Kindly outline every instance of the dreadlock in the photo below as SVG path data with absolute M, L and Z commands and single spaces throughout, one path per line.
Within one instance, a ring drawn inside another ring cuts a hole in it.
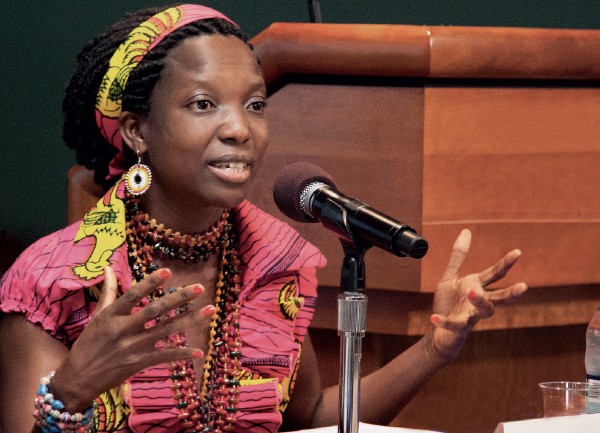
M 75 69 L 66 89 L 62 107 L 64 116 L 63 129 L 63 139 L 69 148 L 75 149 L 78 164 L 94 171 L 94 181 L 106 189 L 114 183 L 114 179 L 106 180 L 109 163 L 117 152 L 100 133 L 95 121 L 95 106 L 97 94 L 102 79 L 107 70 L 110 59 L 116 50 L 134 28 L 154 15 L 166 9 L 165 7 L 143 9 L 129 14 L 89 42 L 78 55 Z M 206 34 L 232 35 L 242 40 L 252 49 L 246 36 L 236 27 L 226 20 L 215 18 L 190 23 L 169 34 L 146 55 L 129 76 L 123 99 L 123 110 L 146 116 L 150 113 L 150 96 L 159 78 L 169 52 L 182 41 L 190 37 Z M 124 144 L 124 151 L 129 160 L 134 161 L 133 152 Z

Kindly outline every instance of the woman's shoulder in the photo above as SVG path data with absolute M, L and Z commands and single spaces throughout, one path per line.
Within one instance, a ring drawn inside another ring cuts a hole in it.
M 70 268 L 69 260 L 73 246 L 73 238 L 77 230 L 77 224 L 50 234 L 41 238 L 25 249 L 3 276 L 0 282 L 0 310 L 6 313 L 23 313 L 28 320 L 34 323 L 41 323 L 44 329 L 50 331 L 53 335 L 58 333 L 59 326 L 65 322 L 75 306 L 82 305 L 81 296 L 73 297 L 78 291 L 74 291 L 72 281 L 67 276 Z M 83 288 L 80 285 L 74 288 Z
M 4 277 L 3 280 L 10 271 L 29 271 L 43 267 L 55 268 L 57 263 L 69 253 L 73 245 L 73 239 L 81 222 L 78 222 L 42 237 L 30 245 L 20 254 Z

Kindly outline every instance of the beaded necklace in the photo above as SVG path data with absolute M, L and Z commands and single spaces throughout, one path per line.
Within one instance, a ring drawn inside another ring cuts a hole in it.
M 182 235 L 158 224 L 143 211 L 137 197 L 127 194 L 125 203 L 127 219 L 127 234 L 129 261 L 134 277 L 138 282 L 158 268 L 152 261 L 153 255 L 174 260 L 182 260 L 186 263 L 196 263 L 201 259 L 206 262 L 212 254 L 218 254 L 218 274 L 215 292 L 215 312 L 209 326 L 208 350 L 203 367 L 200 386 L 191 361 L 176 361 L 168 363 L 175 405 L 181 411 L 178 416 L 186 433 L 215 433 L 232 432 L 237 421 L 236 416 L 239 391 L 239 378 L 241 374 L 241 341 L 239 334 L 240 305 L 238 299 L 240 288 L 236 239 L 232 220 L 227 209 L 215 224 L 205 232 L 191 235 Z M 181 332 L 166 338 L 168 348 L 188 346 L 185 334 Z M 159 287 L 147 298 L 150 302 L 166 293 Z

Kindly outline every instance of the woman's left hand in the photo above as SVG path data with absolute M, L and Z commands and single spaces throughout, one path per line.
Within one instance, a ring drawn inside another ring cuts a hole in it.
M 433 312 L 431 320 L 435 326 L 433 331 L 432 342 L 436 351 L 447 360 L 452 360 L 458 355 L 472 329 L 479 320 L 493 316 L 496 304 L 509 303 L 522 295 L 527 289 L 526 283 L 520 282 L 504 288 L 490 288 L 489 285 L 503 278 L 517 261 L 522 253 L 517 249 L 511 251 L 495 264 L 481 272 L 471 274 L 461 277 L 459 273 L 462 265 L 468 254 L 471 242 L 471 232 L 464 228 L 457 238 L 453 247 L 448 266 L 436 288 L 434 299 Z

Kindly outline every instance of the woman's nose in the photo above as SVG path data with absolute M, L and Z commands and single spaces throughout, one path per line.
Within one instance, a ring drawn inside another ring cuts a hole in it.
M 231 144 L 242 144 L 248 141 L 251 136 L 250 124 L 245 110 L 237 109 L 231 109 L 224 112 L 223 118 L 218 133 L 219 139 L 224 142 Z

